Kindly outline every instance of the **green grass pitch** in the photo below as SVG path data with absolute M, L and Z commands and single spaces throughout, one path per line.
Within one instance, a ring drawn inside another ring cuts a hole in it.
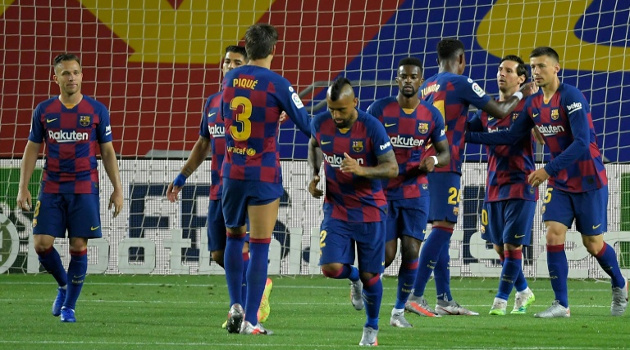
M 77 307 L 77 324 L 64 324 L 50 314 L 51 305 L 56 293 L 54 281 L 50 275 L 4 275 L 0 276 L 0 348 L 7 349 L 309 349 L 357 349 L 365 317 L 364 311 L 355 311 L 350 304 L 348 282 L 329 279 L 319 276 L 280 277 L 273 275 L 274 286 L 271 296 L 272 313 L 265 326 L 276 333 L 270 336 L 244 336 L 226 333 L 220 326 L 227 314 L 229 301 L 224 276 L 160 276 L 88 275 Z M 544 279 L 528 281 L 537 299 L 525 315 L 488 316 L 497 286 L 497 279 L 455 278 L 452 282 L 452 294 L 462 305 L 479 312 L 480 316 L 451 316 L 428 319 L 407 313 L 407 318 L 415 327 L 411 329 L 399 329 L 389 326 L 389 315 L 395 299 L 396 277 L 386 276 L 384 280 L 384 295 L 380 320 L 379 347 L 386 349 L 472 349 L 476 348 L 573 349 L 630 348 L 630 328 L 627 315 L 620 317 L 610 317 L 611 291 L 609 281 L 569 281 L 572 318 L 556 319 L 535 319 L 532 314 L 548 307 L 553 299 L 549 281 Z M 431 280 L 426 295 L 430 301 L 436 293 Z M 507 306 L 510 311 L 513 304 L 513 294 Z

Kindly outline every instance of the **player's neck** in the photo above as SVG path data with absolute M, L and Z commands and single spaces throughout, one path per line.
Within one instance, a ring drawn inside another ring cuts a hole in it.
M 504 101 L 509 98 L 515 93 L 519 90 L 518 89 L 514 89 L 516 90 L 506 92 L 499 90 L 499 101 Z
M 550 83 L 542 87 L 541 88 L 543 92 L 544 98 L 545 101 L 549 101 L 558 89 L 560 84 L 559 78 L 556 76 Z
M 397 96 L 397 101 L 400 107 L 404 109 L 408 109 L 413 110 L 419 105 L 420 101 L 419 97 L 416 95 L 412 97 L 408 98 L 403 95 L 399 93 Z
M 270 69 L 271 67 L 271 63 L 273 59 L 273 57 L 274 56 L 270 55 L 265 58 L 253 60 L 248 61 L 248 65 L 251 65 L 265 68 Z
M 68 106 L 72 106 L 72 107 L 79 103 L 83 99 L 83 95 L 79 92 L 71 95 L 63 94 L 63 93 L 59 95 L 59 99 L 61 103 L 68 107 Z

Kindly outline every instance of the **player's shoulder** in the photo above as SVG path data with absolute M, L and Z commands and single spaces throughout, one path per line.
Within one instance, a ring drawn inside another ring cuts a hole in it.
M 374 127 L 374 125 L 378 125 L 382 127 L 382 125 L 380 121 L 373 115 L 367 112 L 357 108 L 358 116 L 357 121 L 358 121 L 366 125 L 366 127 L 371 128 L 369 127 Z
M 329 111 L 325 111 L 317 114 L 313 117 L 311 122 L 315 125 L 319 125 L 320 124 L 327 119 L 333 118 L 332 117 Z
M 563 96 L 583 96 L 583 93 L 576 87 L 575 86 L 564 83 L 560 83 L 560 84 L 557 91 Z
M 43 111 L 44 110 L 54 102 L 59 100 L 59 96 L 54 96 L 38 103 L 35 109 L 39 111 Z
M 376 117 L 380 117 L 382 113 L 386 106 L 392 103 L 397 103 L 397 100 L 395 96 L 387 96 L 389 97 L 384 97 L 376 100 L 370 104 L 370 105 L 366 110 L 367 113 L 371 114 Z
M 107 108 L 102 102 L 101 102 L 92 97 L 85 95 L 83 95 L 83 100 L 81 101 L 84 101 L 90 104 L 95 110 L 96 111 L 105 110 L 106 112 Z

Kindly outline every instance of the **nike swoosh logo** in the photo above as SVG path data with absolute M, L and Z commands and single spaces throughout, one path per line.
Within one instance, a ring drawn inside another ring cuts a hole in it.
M 538 117 L 539 113 L 534 113 L 532 117 L 534 118 Z
M 332 142 L 330 141 L 322 141 L 321 144 L 324 145 L 329 144 Z
M 207 117 L 209 118 L 216 114 L 216 112 L 214 113 L 209 113 Z
M 97 227 L 91 227 L 92 232 L 93 231 L 97 230 L 100 226 L 95 226 Z
M 522 234 L 524 235 L 514 235 L 514 238 L 519 239 L 524 237 L 526 235 Z
M 592 229 L 596 229 L 600 227 L 601 225 L 601 223 L 597 225 L 593 225 L 592 228 Z
M 435 264 L 438 262 L 436 261 L 430 260 L 430 264 Z
M 57 120 L 59 118 L 56 118 L 52 119 L 46 119 L 47 123 L 51 123 Z
M 396 125 L 396 123 L 393 123 L 391 124 L 386 123 L 384 124 L 386 128 L 388 128 Z
M 488 121 L 494 120 L 494 117 L 488 117 Z

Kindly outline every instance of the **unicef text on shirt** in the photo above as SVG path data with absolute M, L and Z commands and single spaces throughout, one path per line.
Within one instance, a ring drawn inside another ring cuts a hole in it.
M 89 134 L 86 132 L 75 132 L 77 131 L 67 132 L 62 130 L 60 131 L 56 131 L 48 130 L 48 134 L 49 138 L 58 142 L 59 143 L 71 142 L 89 140 Z

